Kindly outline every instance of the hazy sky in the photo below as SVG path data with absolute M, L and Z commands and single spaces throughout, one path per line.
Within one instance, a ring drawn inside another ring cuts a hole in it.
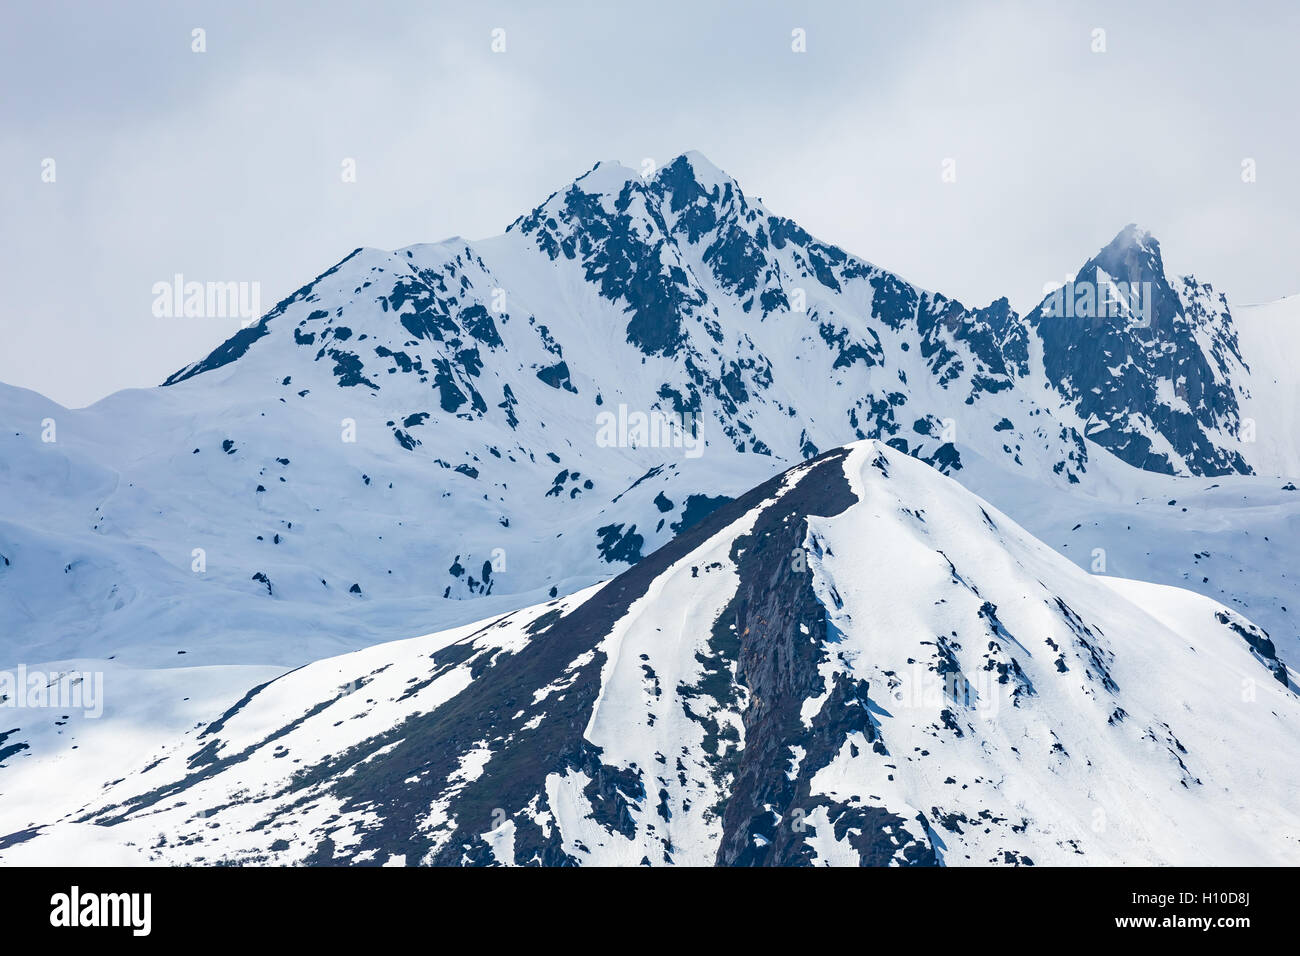
M 1172 270 L 1195 273 L 1243 304 L 1300 292 L 1300 130 L 1296 75 L 1300 4 L 1092 3 L 651 2 L 531 3 L 46 2 L 4 0 L 0 20 L 0 379 L 81 406 L 119 388 L 154 385 L 237 330 L 237 320 L 154 318 L 152 286 L 179 273 L 196 280 L 260 282 L 264 309 L 361 245 L 390 248 L 452 236 L 489 237 L 600 159 L 663 162 L 688 149 L 699 149 L 769 207 L 818 235 L 922 285 L 979 306 L 1003 294 L 1023 310 L 1132 220 L 1156 233 Z M 191 52 L 193 29 L 206 30 L 206 53 Z M 341 163 L 356 160 L 357 182 L 342 183 Z M 806 30 L 806 53 L 790 49 L 795 28 Z M 491 50 L 493 28 L 505 29 L 505 53 Z M 955 159 L 956 182 L 942 182 L 942 162 Z M 1243 183 L 1242 161 L 1255 161 L 1256 182 Z M 46 158 L 55 159 L 55 182 L 41 181 Z

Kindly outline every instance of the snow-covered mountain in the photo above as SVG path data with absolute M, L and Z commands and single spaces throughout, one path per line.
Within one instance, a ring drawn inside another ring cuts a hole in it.
M 1300 707 L 1295 678 L 1266 635 L 1238 613 L 1187 591 L 1088 575 L 955 482 L 881 442 L 861 442 L 794 467 L 721 508 L 615 579 L 562 598 L 429 637 L 387 644 L 315 663 L 258 686 L 100 789 L 88 788 L 75 812 L 39 819 L 0 840 L 6 862 L 488 864 L 934 864 L 1295 863 L 1300 857 L 1299 768 L 1279 756 L 1300 746 Z
M 1179 593 L 1177 607 L 1223 607 L 1228 621 L 1268 632 L 1281 658 L 1299 660 L 1300 495 L 1295 493 L 1297 384 L 1284 361 L 1297 337 L 1294 302 L 1234 311 L 1207 283 L 1168 274 L 1156 239 L 1129 226 L 1033 312 L 1019 316 L 1004 299 L 973 309 L 835 248 L 767 209 L 701 156 L 690 152 L 649 176 L 603 162 L 488 241 L 453 240 L 389 252 L 360 248 L 161 387 L 120 392 L 84 410 L 65 410 L 38 394 L 0 386 L 0 672 L 23 664 L 46 676 L 74 670 L 104 674 L 103 719 L 54 710 L 17 712 L 0 726 L 0 834 L 80 810 L 91 798 L 66 780 L 101 783 L 196 725 L 205 726 L 250 687 L 331 655 L 389 653 L 360 648 L 437 631 L 407 648 L 450 646 L 482 620 L 511 614 L 501 633 L 610 590 L 588 591 L 648 557 L 688 546 L 711 516 L 798 463 L 850 442 L 875 439 L 956 479 L 1086 571 L 1200 591 L 1202 603 Z M 1158 617 L 1168 592 L 1134 584 L 1124 596 Z M 297 696 L 319 663 L 271 685 Z M 373 719 L 406 719 L 400 706 Z
M 1191 276 L 1167 277 L 1158 241 L 1131 224 L 1081 268 L 1063 289 L 1050 295 L 1026 318 L 1047 379 L 1085 424 L 1086 437 L 1138 468 L 1175 474 L 1216 475 L 1252 471 L 1241 451 L 1252 439 L 1243 431 L 1240 401 L 1248 378 L 1226 296 Z
M 1167 280 L 1156 242 L 1130 227 L 1080 272 L 1154 282 L 1154 320 L 1147 331 L 1072 317 L 1017 316 L 1004 299 L 972 309 L 826 244 L 761 205 L 703 157 L 689 152 L 649 177 L 603 162 L 491 240 L 450 240 L 391 252 L 359 249 L 160 388 L 121 392 L 85 410 L 66 411 L 31 393 L 0 387 L 0 477 L 7 491 L 0 505 L 0 650 L 7 659 L 57 659 L 89 654 L 142 662 L 290 664 L 569 593 L 648 554 L 722 502 L 821 449 L 874 437 L 960 476 L 964 459 L 992 463 L 1012 481 L 1106 497 L 1114 482 L 1089 480 L 1102 445 L 1134 465 L 1196 476 L 1250 470 L 1249 448 L 1236 439 L 1244 377 L 1226 304 L 1194 280 Z M 1197 544 L 1175 566 L 1190 587 Z
M 1293 295 L 1275 302 L 1241 307 L 1235 311 L 1235 326 L 1242 353 L 1249 361 L 1248 394 L 1242 404 L 1245 417 L 1255 425 L 1249 459 L 1260 474 L 1295 476 L 1300 474 L 1300 378 L 1295 373 L 1295 356 L 1300 353 L 1300 295 Z

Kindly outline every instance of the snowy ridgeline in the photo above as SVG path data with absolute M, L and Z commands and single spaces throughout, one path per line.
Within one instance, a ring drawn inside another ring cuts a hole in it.
M 28 820 L 2 841 L 4 862 L 508 864 L 933 864 L 1295 863 L 1300 857 L 1299 768 L 1277 757 L 1300 745 L 1300 707 L 1294 675 L 1252 624 L 1224 606 L 1187 591 L 1087 574 L 1028 534 L 1006 515 L 925 465 L 879 443 L 863 442 L 796 467 L 720 509 L 668 546 L 606 584 L 468 626 L 324 660 L 254 687 L 224 710 L 127 767 L 103 790 L 86 781 L 75 807 Z

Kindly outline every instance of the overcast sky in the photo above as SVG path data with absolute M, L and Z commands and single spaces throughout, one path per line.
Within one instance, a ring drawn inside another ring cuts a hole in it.
M 1022 311 L 1035 303 L 1045 282 L 1062 280 L 1128 222 L 1136 221 L 1160 238 L 1168 267 L 1209 280 L 1240 305 L 1300 292 L 1300 130 L 1296 74 L 1300 14 L 1295 3 L 906 3 L 673 0 L 587 3 L 205 2 L 56 3 L 3 0 L 0 29 L 0 381 L 35 389 L 67 405 L 84 405 L 120 388 L 154 385 L 237 330 L 237 320 L 154 318 L 152 286 L 181 272 L 187 279 L 260 281 L 264 310 L 360 245 L 390 248 L 452 236 L 489 237 L 602 158 L 635 166 L 697 148 L 770 208 L 857 255 L 976 306 L 1006 294 Z M 356 183 L 341 182 L 343 159 L 356 159 Z M 505 53 L 492 52 L 493 28 L 505 29 Z M 806 30 L 806 53 L 791 50 L 794 29 Z M 192 52 L 193 29 L 205 30 L 206 53 Z M 943 160 L 955 159 L 956 182 L 942 182 Z M 1255 161 L 1256 182 L 1242 182 L 1245 159 Z M 54 159 L 55 182 L 42 181 L 45 159 Z

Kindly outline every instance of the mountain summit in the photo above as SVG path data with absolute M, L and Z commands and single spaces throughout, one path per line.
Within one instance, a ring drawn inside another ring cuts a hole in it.
M 1244 456 L 1241 404 L 1248 376 L 1225 295 L 1190 276 L 1167 276 L 1158 240 L 1131 223 L 1081 268 L 1061 292 L 1049 295 L 1025 320 L 1041 341 L 1045 376 L 1077 416 L 1086 422 L 1087 437 L 1127 462 L 1145 470 L 1212 475 L 1252 471 Z

